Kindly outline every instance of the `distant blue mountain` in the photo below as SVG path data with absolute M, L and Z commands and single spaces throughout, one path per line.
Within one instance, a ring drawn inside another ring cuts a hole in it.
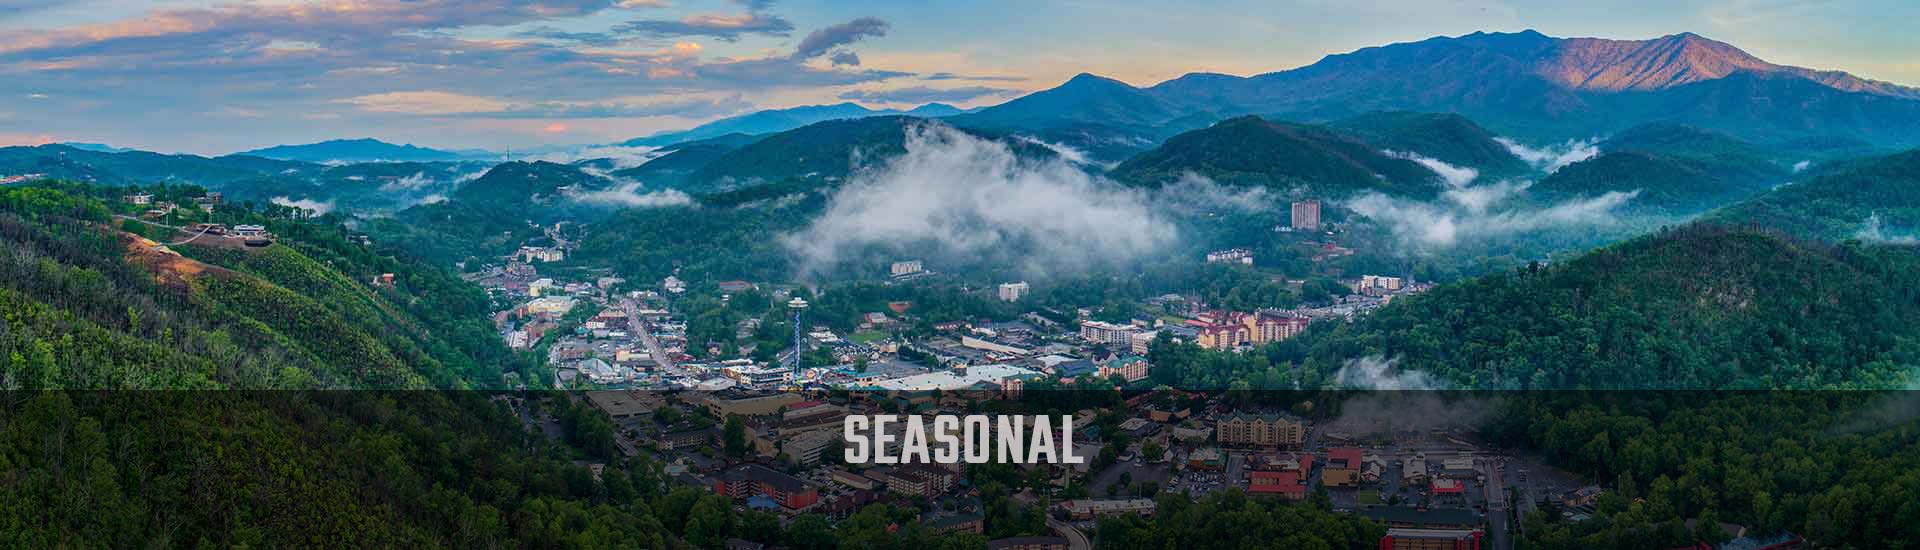
M 134 149 L 116 147 L 108 145 L 95 143 L 69 142 L 64 142 L 59 144 L 77 149 L 88 151 L 111 153 L 117 153 L 134 151 Z
M 409 144 L 397 145 L 369 138 L 329 140 L 311 144 L 293 145 L 282 145 L 236 153 L 236 155 L 254 156 L 273 159 L 318 162 L 340 161 L 345 162 L 390 161 L 450 161 L 492 156 L 485 151 L 451 151 L 420 147 Z
M 967 112 L 954 106 L 938 103 L 930 103 L 907 111 L 872 109 L 850 102 L 840 104 L 803 106 L 783 109 L 765 110 L 706 123 L 688 130 L 665 132 L 621 142 L 622 146 L 666 146 L 678 143 L 713 138 L 731 134 L 761 135 L 782 132 L 829 120 L 851 119 L 904 114 L 924 118 L 944 117 Z

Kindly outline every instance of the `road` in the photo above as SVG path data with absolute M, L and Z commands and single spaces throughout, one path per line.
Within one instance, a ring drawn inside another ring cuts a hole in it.
M 1504 459 L 1489 459 L 1481 462 L 1487 481 L 1483 488 L 1487 502 L 1488 534 L 1494 550 L 1511 550 L 1513 545 L 1509 531 L 1509 514 L 1507 500 L 1507 490 L 1503 479 Z
M 1069 550 L 1091 550 L 1092 546 L 1088 538 L 1074 526 L 1049 517 L 1047 521 L 1048 526 L 1067 540 Z
M 623 297 L 621 301 L 621 307 L 625 311 L 630 324 L 630 328 L 635 332 L 649 351 L 650 355 L 659 366 L 659 371 L 670 372 L 673 366 L 672 358 L 665 351 L 652 334 L 653 328 L 650 323 L 640 317 L 638 303 L 631 298 Z

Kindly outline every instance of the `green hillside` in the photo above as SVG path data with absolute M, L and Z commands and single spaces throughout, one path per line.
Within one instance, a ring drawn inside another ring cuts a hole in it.
M 1707 217 L 1721 222 L 1758 225 L 1809 238 L 1837 241 L 1852 238 L 1895 240 L 1910 239 L 1920 234 L 1920 149 L 1886 156 L 1838 163 L 1810 173 L 1801 180 L 1712 213 Z
M 1441 287 L 1424 295 L 1403 299 L 1356 323 L 1337 327 L 1311 351 L 1323 372 L 1332 372 L 1343 358 L 1371 356 L 1398 360 L 1400 367 L 1432 373 L 1456 386 L 1475 388 L 1885 388 L 1906 385 L 1920 361 L 1920 254 L 1910 247 L 1839 247 L 1800 241 L 1772 232 L 1705 226 L 1688 226 L 1604 248 L 1560 265 L 1498 274 Z
M 1249 116 L 1225 120 L 1210 127 L 1174 136 L 1161 146 L 1138 155 L 1117 166 L 1111 173 L 1120 180 L 1145 185 L 1158 185 L 1174 181 L 1189 173 L 1205 176 L 1225 185 L 1267 186 L 1282 191 L 1298 191 L 1302 196 L 1343 197 L 1366 191 L 1376 191 L 1398 196 L 1431 197 L 1441 189 L 1434 173 L 1412 161 L 1387 156 L 1373 146 L 1321 126 L 1276 122 Z
M 1351 133 L 1380 148 L 1419 154 L 1454 165 L 1475 168 L 1485 176 L 1511 176 L 1530 172 L 1530 167 L 1494 139 L 1495 135 L 1463 116 L 1451 113 L 1424 113 L 1401 111 L 1371 113 L 1333 122 L 1329 126 Z

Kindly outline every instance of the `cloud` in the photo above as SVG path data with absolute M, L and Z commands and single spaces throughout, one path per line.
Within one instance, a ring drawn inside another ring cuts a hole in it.
M 847 51 L 834 52 L 829 56 L 829 60 L 832 65 L 839 66 L 857 66 L 861 64 L 861 60 L 855 52 Z
M 1792 165 L 1791 169 L 1793 173 L 1799 173 L 1809 168 L 1812 164 L 1810 160 L 1801 160 Z
M 1549 173 L 1555 172 L 1566 165 L 1588 159 L 1600 153 L 1594 140 L 1569 140 L 1563 144 L 1546 146 L 1538 149 L 1529 147 L 1504 137 L 1496 137 L 1495 140 L 1507 148 L 1511 153 L 1539 169 Z
M 1428 390 L 1441 389 L 1442 385 L 1435 379 L 1423 372 L 1398 369 L 1396 365 L 1397 361 L 1385 360 L 1379 356 L 1369 356 L 1346 361 L 1334 376 L 1334 382 L 1337 387 L 1343 389 L 1376 390 L 1398 391 L 1403 390 Z
M 1920 234 L 1891 232 L 1886 228 L 1880 215 L 1876 213 L 1870 216 L 1859 230 L 1852 237 L 1864 241 L 1889 244 L 1908 245 L 1920 244 Z
M 491 118 L 610 118 L 671 115 L 696 118 L 702 118 L 735 113 L 752 106 L 736 94 L 720 96 L 687 95 L 658 97 L 620 98 L 606 101 L 576 102 L 555 101 L 517 102 L 499 98 L 476 96 L 443 91 L 425 90 L 372 94 L 343 99 L 336 102 L 354 105 L 365 111 L 430 116 L 463 115 Z
M 402 191 L 412 191 L 424 188 L 435 183 L 433 179 L 427 177 L 424 172 L 416 172 L 415 174 L 384 184 L 380 187 L 381 191 L 391 192 Z
M 826 211 L 804 228 L 781 238 L 784 245 L 796 258 L 802 276 L 828 273 L 870 250 L 896 257 L 910 256 L 944 264 L 1007 265 L 1036 276 L 1103 265 L 1122 265 L 1173 242 L 1174 230 L 1151 209 L 1144 193 L 1090 174 L 1059 158 L 1039 160 L 1018 158 L 1007 144 L 979 138 L 942 124 L 928 123 L 908 128 L 904 154 L 851 176 L 830 198 Z
M 984 75 L 966 75 L 949 72 L 934 72 L 921 77 L 922 79 L 932 81 L 955 80 L 987 81 L 1016 82 L 1028 80 L 1026 77 L 1014 76 Z
M 1387 152 L 1414 161 L 1440 174 L 1447 187 L 1436 202 L 1424 202 L 1373 193 L 1367 193 L 1345 202 L 1343 206 L 1361 216 L 1383 225 L 1394 235 L 1409 242 L 1418 250 L 1450 247 L 1464 240 L 1482 239 L 1550 228 L 1607 224 L 1615 221 L 1612 211 L 1638 195 L 1639 191 L 1607 193 L 1598 197 L 1576 199 L 1540 208 L 1533 207 L 1518 200 L 1532 182 L 1511 180 L 1475 185 L 1477 171 L 1414 154 Z
M 795 27 L 785 18 L 754 12 L 740 14 L 693 14 L 678 20 L 635 20 L 615 26 L 612 31 L 619 34 L 633 34 L 656 37 L 675 37 L 704 36 L 728 42 L 736 41 L 747 35 L 787 36 Z
M 1223 186 L 1208 178 L 1188 171 L 1176 180 L 1163 186 L 1156 192 L 1155 203 L 1185 215 L 1205 214 L 1224 210 L 1242 213 L 1260 213 L 1274 211 L 1278 205 L 1288 202 L 1265 186 Z
M 638 182 L 629 182 L 614 188 L 571 195 L 572 200 L 584 203 L 621 207 L 654 207 L 688 205 L 693 203 L 691 196 L 676 189 L 664 189 L 643 193 L 639 192 L 643 185 Z
M 1640 194 L 1636 192 L 1610 192 L 1598 197 L 1571 200 L 1540 209 L 1517 208 L 1501 211 L 1474 211 L 1456 202 L 1425 203 L 1370 193 L 1348 201 L 1343 205 L 1357 214 L 1382 224 L 1394 234 L 1423 249 L 1452 246 L 1464 240 L 1489 238 L 1551 228 L 1602 225 L 1617 221 L 1612 211 Z
M 619 146 L 588 146 L 571 150 L 548 152 L 524 157 L 518 160 L 533 161 L 543 161 L 559 163 L 572 163 L 585 160 L 604 159 L 610 160 L 616 170 L 638 166 L 663 155 L 658 147 L 642 146 L 633 147 Z M 583 166 L 583 170 L 601 177 L 611 177 L 606 174 L 594 173 Z
M 1425 167 L 1439 175 L 1448 186 L 1454 188 L 1461 187 L 1470 183 L 1478 177 L 1478 172 L 1475 168 L 1454 166 L 1439 160 L 1423 156 L 1416 153 L 1386 150 L 1382 153 L 1388 156 L 1412 161 Z
M 317 216 L 326 214 L 334 209 L 334 203 L 330 201 L 322 202 L 304 198 L 296 200 L 285 196 L 277 196 L 270 199 L 273 204 L 309 211 L 313 215 Z
M 852 44 L 865 38 L 885 36 L 889 29 L 889 24 L 877 18 L 869 17 L 862 17 L 850 21 L 818 29 L 810 33 L 797 45 L 792 57 L 798 60 L 812 59 L 838 47 Z
M 918 86 L 913 87 L 877 90 L 851 90 L 837 95 L 841 99 L 872 102 L 891 103 L 964 102 L 985 96 L 1005 95 L 1016 92 L 1015 90 L 977 86 L 941 89 Z

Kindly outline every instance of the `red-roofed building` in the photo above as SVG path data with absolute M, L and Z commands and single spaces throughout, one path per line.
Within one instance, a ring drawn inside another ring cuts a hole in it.
M 1463 495 L 1465 491 L 1464 484 L 1459 480 L 1440 478 L 1435 478 L 1432 482 L 1431 487 L 1433 495 Z
M 1322 470 L 1322 486 L 1337 487 L 1350 487 L 1358 485 L 1363 464 L 1362 451 L 1357 448 L 1337 448 L 1328 450 L 1328 462 Z
M 1255 471 L 1250 473 L 1250 482 L 1248 492 L 1254 495 L 1275 495 L 1291 500 L 1301 500 L 1305 498 L 1307 491 L 1302 472 L 1289 470 L 1287 471 Z

